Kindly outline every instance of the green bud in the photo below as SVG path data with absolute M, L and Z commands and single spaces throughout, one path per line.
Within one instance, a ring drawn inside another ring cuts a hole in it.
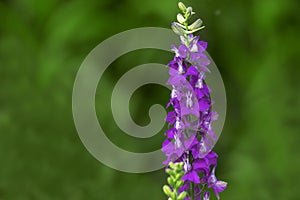
M 170 175 L 175 175 L 173 171 L 170 169 L 166 169 L 166 172 Z
M 183 168 L 184 164 L 183 162 L 180 162 L 179 165 L 181 169 Z
M 180 180 L 181 176 L 182 178 L 181 174 L 176 174 L 175 178 L 176 180 Z
M 187 192 L 183 191 L 184 192 L 181 192 L 177 198 L 178 200 L 182 200 L 187 196 Z
M 181 168 L 176 168 L 175 171 L 176 174 L 180 173 L 182 170 Z
M 177 14 L 177 21 L 182 24 L 187 20 L 183 17 L 183 15 L 182 14 Z
M 192 7 L 188 7 L 186 11 L 185 15 L 187 18 L 196 13 L 194 11 L 193 13 Z
M 169 186 L 165 185 L 164 184 L 163 189 L 164 193 L 168 196 L 172 197 L 173 193 L 170 188 Z
M 179 173 L 180 177 L 180 178 L 186 174 L 182 171 Z
M 172 25 L 172 29 L 176 34 L 180 35 L 184 35 L 185 33 L 184 27 L 180 24 L 175 22 L 173 22 Z
M 176 182 L 176 188 L 180 188 L 184 183 L 184 181 L 180 180 Z
M 175 164 L 172 162 L 169 163 L 170 168 L 175 169 Z
M 192 11 L 192 7 L 188 7 L 187 10 L 187 12 L 191 13 Z
M 167 180 L 168 184 L 172 186 L 174 186 L 174 182 L 172 178 L 170 177 L 168 177 Z
M 175 200 L 176 200 L 176 193 L 174 192 L 172 192 L 170 197 Z
M 197 19 L 195 22 L 188 26 L 189 31 L 190 30 L 194 30 L 198 28 L 202 25 L 203 21 L 201 19 Z
M 178 5 L 179 9 L 184 13 L 186 12 L 186 6 L 181 2 L 179 2 Z

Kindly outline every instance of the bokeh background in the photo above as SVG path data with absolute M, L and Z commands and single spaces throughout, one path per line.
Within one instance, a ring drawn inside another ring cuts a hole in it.
M 161 189 L 166 177 L 163 170 L 144 174 L 129 174 L 116 171 L 105 166 L 91 156 L 80 141 L 73 123 L 71 106 L 72 88 L 76 73 L 85 56 L 98 44 L 110 36 L 129 29 L 146 26 L 164 27 L 168 28 L 178 12 L 176 0 L 155 1 L 151 0 L 75 0 L 71 1 L 49 0 L 1 0 L 0 6 L 0 200 L 58 200 L 62 199 L 83 200 L 115 200 L 119 199 L 132 200 L 156 200 L 166 199 Z M 198 16 L 204 20 L 206 28 L 201 34 L 202 39 L 209 43 L 208 51 L 221 71 L 227 91 L 228 109 L 224 130 L 215 148 L 220 157 L 217 172 L 219 178 L 229 182 L 227 190 L 221 194 L 222 199 L 235 200 L 284 200 L 297 200 L 300 196 L 300 146 L 300 94 L 300 67 L 300 39 L 300 2 L 296 0 L 258 0 L 240 1 L 218 0 L 195 0 L 183 2 L 192 5 Z M 114 122 L 109 106 L 112 89 L 119 77 L 133 67 L 139 64 L 152 62 L 167 63 L 173 54 L 154 50 L 139 50 L 122 56 L 112 64 L 99 84 L 96 100 L 98 118 L 111 141 L 122 148 L 138 152 L 145 152 L 159 148 L 164 137 L 162 133 L 150 139 L 135 139 L 123 133 Z M 147 85 L 136 91 L 132 98 L 130 109 L 133 118 L 140 126 L 149 123 L 148 112 L 149 106 L 155 103 L 165 105 L 168 100 L 169 91 L 157 85 Z

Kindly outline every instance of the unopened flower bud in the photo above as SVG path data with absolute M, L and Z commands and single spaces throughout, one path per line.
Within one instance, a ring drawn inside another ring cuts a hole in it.
M 186 10 L 186 15 L 187 17 L 191 16 L 193 12 L 192 11 L 192 7 L 188 7 Z
M 174 185 L 174 182 L 172 178 L 170 177 L 168 177 L 167 180 L 168 184 L 172 186 Z
M 165 185 L 163 186 L 163 190 L 166 195 L 171 197 L 172 196 L 172 192 L 169 186 Z
M 181 176 L 182 178 L 181 174 L 176 174 L 175 178 L 176 180 L 180 180 Z
M 195 22 L 188 26 L 189 31 L 190 30 L 194 30 L 198 28 L 202 25 L 203 21 L 201 19 L 197 19 Z
M 184 192 L 181 192 L 177 198 L 178 200 L 182 200 L 187 196 L 187 192 L 183 191 Z
M 175 176 L 175 173 L 170 169 L 166 169 L 166 172 L 171 176 Z
M 186 12 L 186 6 L 181 2 L 179 2 L 178 5 L 179 9 L 184 13 Z
M 177 14 L 177 21 L 182 24 L 187 20 L 183 17 L 183 15 L 182 14 Z
M 180 188 L 184 183 L 184 181 L 182 180 L 180 180 L 176 182 L 176 188 Z
M 176 22 L 173 22 L 172 25 L 172 29 L 176 34 L 180 35 L 184 35 L 185 34 L 185 30 L 183 29 L 182 25 Z
M 172 162 L 169 163 L 170 168 L 174 169 L 175 168 L 175 164 Z
M 185 163 L 181 162 L 179 164 L 180 168 L 182 168 L 184 164 Z

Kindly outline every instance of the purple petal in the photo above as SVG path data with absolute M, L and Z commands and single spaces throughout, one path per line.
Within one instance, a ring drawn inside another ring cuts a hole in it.
M 168 130 L 165 132 L 165 136 L 166 134 L 169 139 L 175 138 L 174 137 L 174 133 L 175 135 L 176 129 L 174 128 L 172 128 Z
M 180 45 L 178 49 L 178 55 L 182 58 L 186 58 L 188 53 L 188 48 L 184 45 Z
M 223 181 L 217 181 L 213 188 L 215 195 L 216 196 L 218 200 L 220 199 L 219 193 L 225 190 L 227 186 L 227 183 Z
M 167 122 L 171 124 L 174 124 L 176 120 L 176 112 L 174 111 L 170 111 L 172 112 L 168 112 L 166 119 Z
M 191 171 L 189 172 L 182 177 L 182 180 L 188 181 L 186 180 L 193 182 L 197 184 L 200 183 L 200 179 L 199 176 L 196 171 Z
M 190 66 L 187 70 L 186 76 L 187 75 L 198 76 L 199 74 L 198 69 L 194 66 Z
M 167 139 L 162 143 L 162 147 L 168 146 L 167 145 L 171 142 L 169 141 L 171 140 Z
M 198 103 L 199 107 L 199 110 L 202 112 L 208 110 L 210 107 L 210 100 L 205 98 L 201 98 L 203 99 L 200 99 Z
M 198 169 L 206 171 L 209 170 L 209 166 L 208 162 L 204 159 L 198 159 L 193 162 L 193 167 L 194 169 Z
M 204 95 L 203 91 L 201 90 L 203 89 L 196 88 L 195 90 L 195 94 L 196 94 L 198 99 L 201 99 Z
M 211 152 L 207 154 L 205 158 L 207 159 L 210 165 L 216 165 L 217 164 L 217 160 L 218 156 L 215 152 L 211 151 Z
M 208 192 L 204 192 L 203 199 L 204 200 L 209 200 L 210 196 L 210 193 Z
M 223 181 L 217 181 L 214 187 L 213 188 L 215 191 L 219 193 L 224 191 L 226 189 L 227 185 L 227 183 Z
M 207 42 L 202 41 L 198 41 L 197 45 L 198 43 L 198 51 L 202 52 L 206 50 L 207 48 Z

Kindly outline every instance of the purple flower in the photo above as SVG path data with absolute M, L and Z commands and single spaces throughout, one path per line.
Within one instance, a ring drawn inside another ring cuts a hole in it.
M 168 129 L 165 133 L 165 135 L 168 136 L 166 137 L 170 139 L 174 138 L 174 134 L 175 134 L 177 130 L 175 128 L 172 128 Z
M 173 45 L 172 44 L 171 48 L 175 53 L 175 57 L 186 58 L 189 53 L 189 49 L 184 45 L 180 45 L 178 48 L 178 49 Z
M 227 186 L 227 183 L 223 181 L 217 180 L 216 176 L 215 175 L 215 167 L 214 167 L 211 173 L 211 174 L 208 179 L 208 188 L 213 188 L 213 190 L 217 198 L 220 199 L 219 193 L 225 190 Z
M 171 68 L 169 72 L 170 76 L 167 82 L 168 85 L 171 85 L 176 88 L 177 87 L 181 87 L 186 81 L 185 77 L 180 74 L 180 73 L 177 72 L 179 71 L 172 69 Z M 183 92 L 181 91 L 176 91 L 179 92 Z
M 204 111 L 208 110 L 210 108 L 211 104 L 211 103 L 210 99 L 205 98 L 201 98 L 198 102 L 199 110 L 203 112 Z
M 199 73 L 198 69 L 194 66 L 190 66 L 187 71 L 186 75 L 194 76 L 198 77 Z
M 206 72 L 210 72 L 210 71 L 207 67 L 210 63 L 210 61 L 204 53 L 200 52 L 191 52 L 190 55 L 190 59 L 188 61 L 192 64 L 198 66 L 200 70 Z
M 185 96 L 182 96 L 181 100 L 180 98 L 181 111 L 181 115 L 187 115 L 191 114 L 198 117 L 199 115 L 199 107 L 198 102 L 199 104 L 196 94 L 195 95 L 194 91 L 187 90 L 185 93 Z
M 198 50 L 199 48 L 201 52 L 202 50 L 202 52 L 206 50 L 207 46 L 207 42 L 201 41 L 199 41 L 198 44 Z
M 210 193 L 208 192 L 204 192 L 203 199 L 204 200 L 209 200 L 210 196 Z
M 176 120 L 176 112 L 174 111 L 170 111 L 172 112 L 168 112 L 166 119 L 167 122 L 171 124 L 174 124 Z
M 176 113 L 180 115 L 180 104 L 177 98 L 176 99 L 177 94 L 176 94 L 175 95 L 175 96 L 171 98 L 169 103 L 167 104 L 166 108 L 168 108 L 171 104 L 174 109 Z M 177 92 L 175 90 L 175 93 Z M 172 89 L 174 90 L 176 89 Z
M 195 140 L 195 135 L 192 135 L 188 137 L 186 137 L 186 135 L 180 133 L 181 131 L 176 130 L 174 133 L 173 140 L 167 139 L 163 142 L 162 149 L 162 151 L 166 154 L 167 158 L 167 160 L 174 161 L 180 159 L 180 158 L 184 153 L 186 151 L 191 147 L 189 146 L 194 146 L 196 141 Z
M 200 179 L 199 176 L 196 171 L 193 170 L 188 172 L 183 176 L 182 180 L 189 181 L 197 184 L 200 183 Z
M 181 74 L 185 73 L 187 66 L 182 57 L 177 57 L 175 56 L 173 60 L 170 62 L 168 64 L 169 67 L 176 70 L 179 74 Z
M 183 157 L 184 165 L 184 171 L 187 173 L 183 176 L 182 180 L 189 181 L 197 184 L 200 183 L 200 178 L 197 172 L 194 168 L 190 163 L 188 156 L 189 155 L 185 155 L 184 159 Z

